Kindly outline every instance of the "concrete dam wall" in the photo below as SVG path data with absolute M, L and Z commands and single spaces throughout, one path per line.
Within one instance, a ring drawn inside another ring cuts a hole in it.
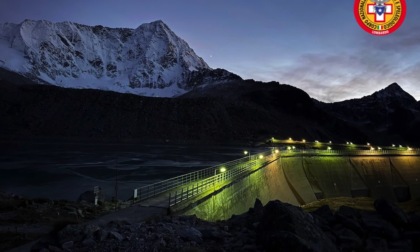
M 420 157 L 416 156 L 366 156 L 356 157 L 334 156 L 316 156 L 312 157 L 283 157 L 269 164 L 265 167 L 233 183 L 186 212 L 184 214 L 194 214 L 203 219 L 212 221 L 230 218 L 234 214 L 241 214 L 253 206 L 256 198 L 260 199 L 264 205 L 271 200 L 277 199 L 295 205 L 306 204 L 323 198 L 340 197 L 356 197 L 365 196 L 375 198 L 387 198 L 394 201 L 406 201 L 412 199 L 420 199 Z

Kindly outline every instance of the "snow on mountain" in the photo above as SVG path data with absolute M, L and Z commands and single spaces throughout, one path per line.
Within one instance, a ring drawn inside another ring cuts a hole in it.
M 88 26 L 69 22 L 55 23 L 44 21 L 26 20 L 19 24 L 4 23 L 0 25 L 0 67 L 22 74 L 41 83 L 47 83 L 59 86 L 73 88 L 89 88 L 106 90 L 150 96 L 172 97 L 182 94 L 197 86 L 203 85 L 214 82 L 222 82 L 234 78 L 240 78 L 224 70 L 217 70 L 224 72 L 215 75 L 226 77 L 213 79 L 213 70 L 206 64 L 202 58 L 198 57 L 185 41 L 179 38 L 162 20 L 140 25 L 137 29 L 115 28 L 109 28 L 101 26 Z

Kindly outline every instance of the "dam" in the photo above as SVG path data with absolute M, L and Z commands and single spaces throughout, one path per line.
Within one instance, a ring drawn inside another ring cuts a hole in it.
M 320 150 L 310 150 L 280 151 L 274 148 L 270 151 L 247 157 L 200 171 L 181 176 L 146 187 L 135 189 L 134 198 L 151 206 L 167 207 L 172 214 L 194 215 L 205 220 L 213 221 L 227 219 L 236 214 L 242 214 L 252 207 L 257 197 L 263 204 L 276 199 L 298 206 L 314 202 L 321 199 L 340 197 L 359 197 L 384 198 L 397 202 L 401 202 L 420 199 L 420 152 L 412 150 L 408 151 L 384 150 L 377 151 L 365 150 L 342 151 Z M 162 196 L 165 201 L 158 201 Z
M 264 205 L 271 200 L 277 199 L 297 206 L 313 202 L 320 199 L 338 197 L 357 197 L 386 198 L 396 202 L 420 199 L 420 156 L 304 156 L 298 157 L 292 156 L 290 157 L 281 157 L 262 168 L 231 184 L 209 197 L 204 201 L 194 205 L 183 213 L 189 215 L 195 214 L 199 218 L 212 221 L 230 218 L 234 214 L 240 214 L 246 212 L 254 203 L 258 197 Z

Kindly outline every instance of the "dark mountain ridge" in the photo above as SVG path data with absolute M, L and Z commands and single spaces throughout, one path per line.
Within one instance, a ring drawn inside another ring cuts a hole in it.
M 335 116 L 343 120 L 362 131 L 367 135 L 371 136 L 372 140 L 384 144 L 392 144 L 388 141 L 398 142 L 413 143 L 420 143 L 420 138 L 417 130 L 419 126 L 420 116 L 420 112 L 417 101 L 409 94 L 400 87 L 396 82 L 383 89 L 360 99 L 353 99 L 345 101 L 333 103 L 317 103 L 319 107 L 325 110 L 331 115 Z
M 107 140 L 111 139 L 145 141 L 175 141 L 226 142 L 233 141 L 252 142 L 264 140 L 273 136 L 284 139 L 289 137 L 338 142 L 352 141 L 362 143 L 370 141 L 380 144 L 400 143 L 415 144 L 420 142 L 417 131 L 420 125 L 418 105 L 414 98 L 395 84 L 364 98 L 328 104 L 313 99 L 304 91 L 292 86 L 275 82 L 266 83 L 250 80 L 232 79 L 228 82 L 199 87 L 177 98 L 157 98 L 89 89 L 67 89 L 49 85 L 34 84 L 23 76 L 3 70 L 0 74 L 0 114 L 2 121 L 0 128 L 1 135 L 11 138 L 25 138 L 42 137 L 74 139 L 78 138 Z M 214 70 L 212 78 L 223 76 L 223 70 Z
M 14 85 L 3 80 L 0 85 L 0 115 L 3 120 L 0 129 L 3 135 L 21 137 L 52 137 L 106 139 L 136 139 L 140 141 L 152 140 L 203 141 L 219 141 L 223 142 L 234 141 L 257 141 L 270 138 L 271 136 L 282 137 L 298 136 L 317 139 L 345 139 L 344 135 L 353 135 L 354 139 L 358 138 L 363 139 L 357 129 L 348 126 L 340 120 L 331 116 L 314 106 L 312 101 L 306 93 L 294 87 L 272 83 L 265 84 L 253 81 L 236 82 L 218 86 L 226 96 L 209 95 L 208 97 L 194 95 L 177 98 L 155 98 L 88 89 L 67 89 L 46 85 Z M 238 88 L 243 91 L 234 94 Z M 332 123 L 325 124 L 326 119 Z

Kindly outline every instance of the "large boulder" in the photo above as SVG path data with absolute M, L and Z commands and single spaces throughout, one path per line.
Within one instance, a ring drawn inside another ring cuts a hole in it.
M 301 251 L 324 252 L 335 252 L 339 250 L 336 247 L 326 234 L 316 224 L 311 214 L 305 213 L 301 208 L 277 201 L 271 201 L 264 207 L 263 216 L 257 230 L 257 238 L 259 243 L 263 246 L 266 251 Z

